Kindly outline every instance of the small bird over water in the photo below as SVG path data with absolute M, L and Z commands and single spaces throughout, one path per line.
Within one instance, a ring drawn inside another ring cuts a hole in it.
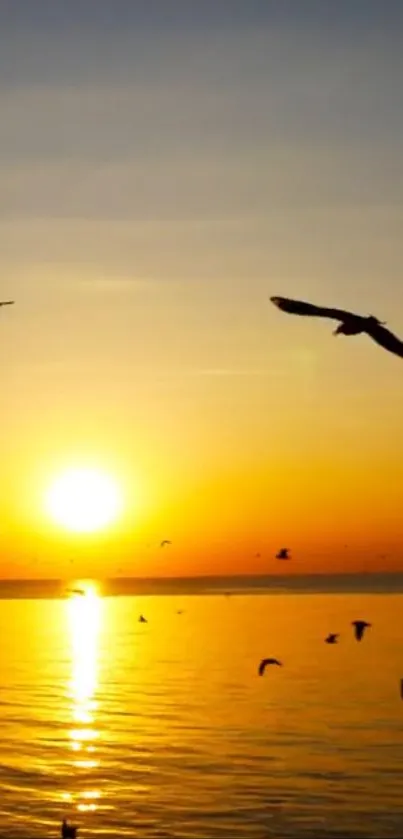
M 273 665 L 282 666 L 281 662 L 275 658 L 266 658 L 261 661 L 258 670 L 259 675 L 263 677 L 265 670 L 268 665 Z
M 325 317 L 340 321 L 339 325 L 333 333 L 335 335 L 354 335 L 365 333 L 386 350 L 403 358 L 403 342 L 387 329 L 384 324 L 372 315 L 362 316 L 340 309 L 317 306 L 306 302 L 293 300 L 273 295 L 269 300 L 281 310 L 288 313 L 305 316 Z
M 325 643 L 329 644 L 333 644 L 337 643 L 337 640 L 339 636 L 340 635 L 335 633 L 330 633 L 327 637 L 326 636 Z
M 362 638 L 367 627 L 371 627 L 371 624 L 365 621 L 357 620 L 352 622 L 352 626 L 354 626 L 354 631 L 355 637 L 357 641 L 361 641 Z
M 64 818 L 63 820 L 61 830 L 61 839 L 76 839 L 77 835 L 78 828 L 74 826 L 68 824 Z
M 289 553 L 289 549 L 287 548 L 281 548 L 276 555 L 276 559 L 281 560 L 286 560 L 290 559 Z

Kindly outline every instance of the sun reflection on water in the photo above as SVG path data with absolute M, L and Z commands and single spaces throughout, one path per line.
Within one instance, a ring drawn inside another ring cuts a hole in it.
M 73 726 L 69 732 L 70 748 L 74 754 L 71 761 L 76 771 L 76 780 L 78 780 L 80 770 L 86 771 L 97 768 L 99 764 L 96 743 L 99 737 L 99 732 L 96 727 L 97 702 L 96 697 L 98 674 L 98 650 L 102 611 L 102 600 L 93 584 L 85 583 L 67 602 L 72 662 L 72 672 L 69 687 L 72 700 L 72 718 Z M 98 806 L 97 802 L 101 795 L 100 790 L 84 789 L 68 795 L 69 800 L 75 804 L 77 810 L 81 812 L 97 810 Z

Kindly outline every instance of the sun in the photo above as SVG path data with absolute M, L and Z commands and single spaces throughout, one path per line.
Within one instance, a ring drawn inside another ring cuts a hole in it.
M 46 495 L 46 506 L 48 513 L 55 522 L 70 531 L 78 533 L 88 533 L 105 529 L 115 521 L 120 512 L 122 504 L 121 494 L 117 485 L 113 478 L 100 470 L 87 468 L 72 468 L 59 475 L 50 486 Z

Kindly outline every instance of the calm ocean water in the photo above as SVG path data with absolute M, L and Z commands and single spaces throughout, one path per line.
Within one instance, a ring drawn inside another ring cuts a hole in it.
M 58 837 L 63 815 L 80 825 L 79 837 L 188 837 L 194 839 L 255 839 L 291 837 L 403 837 L 403 704 L 399 691 L 403 670 L 403 594 L 236 594 L 230 597 L 222 595 L 98 597 L 93 594 L 68 600 L 0 600 L 0 787 L 0 836 L 9 839 Z M 362 643 L 354 641 L 349 622 L 360 617 L 373 623 Z M 256 675 L 260 658 L 276 655 L 285 667 L 269 669 L 263 679 Z M 340 644 L 330 647 L 322 641 L 329 631 L 341 632 Z M 140 612 L 146 616 L 148 624 L 138 623 Z

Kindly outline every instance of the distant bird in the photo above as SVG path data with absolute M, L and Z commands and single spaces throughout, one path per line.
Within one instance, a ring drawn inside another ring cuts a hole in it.
M 333 644 L 337 643 L 337 640 L 339 636 L 340 635 L 335 633 L 330 633 L 327 637 L 326 636 L 325 643 L 329 644 Z
M 290 559 L 289 553 L 289 549 L 287 548 L 281 548 L 276 555 L 276 559 L 282 560 L 286 560 Z
M 79 595 L 80 596 L 84 596 L 86 595 L 86 591 L 82 589 L 72 589 L 71 592 L 71 594 Z
M 403 343 L 394 334 L 384 327 L 384 323 L 372 315 L 364 317 L 344 310 L 317 306 L 306 302 L 292 300 L 277 296 L 269 298 L 273 303 L 284 312 L 305 316 L 312 316 L 325 317 L 340 321 L 339 326 L 334 330 L 333 334 L 355 335 L 365 333 L 386 350 L 403 358 Z
M 14 305 L 15 301 L 0 301 L 0 307 L 5 306 Z
M 64 818 L 63 820 L 61 830 L 61 839 L 76 839 L 77 835 L 78 828 L 74 826 L 68 824 Z
M 161 541 L 160 546 L 162 548 L 166 546 L 170 545 L 173 543 L 169 540 L 166 539 Z
M 183 610 L 178 610 L 177 613 L 178 615 L 182 615 L 183 614 Z
M 357 620 L 352 622 L 352 626 L 354 626 L 354 631 L 355 637 L 357 641 L 361 641 L 362 638 L 367 627 L 371 627 L 371 624 L 365 621 Z
M 259 675 L 263 677 L 265 670 L 268 665 L 273 665 L 282 666 L 282 663 L 278 660 L 274 658 L 266 658 L 268 659 L 263 659 L 260 663 L 258 670 Z
M 138 620 L 141 623 L 146 623 L 148 622 L 146 618 L 142 615 L 141 614 Z
M 403 698 L 403 679 L 401 679 L 400 682 L 400 693 L 402 700 Z
M 255 558 L 260 558 L 261 556 L 261 554 L 260 553 L 256 553 L 254 557 Z

